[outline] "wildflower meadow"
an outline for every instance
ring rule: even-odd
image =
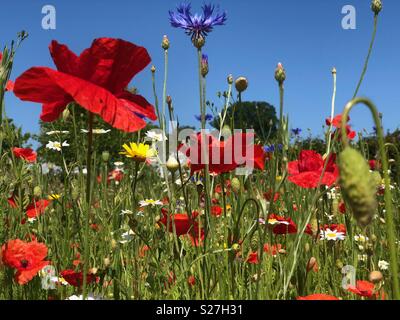
[[[183,64],[178,72],[194,74],[198,80],[197,98],[184,107],[196,126],[182,122],[182,111],[177,112],[173,95],[169,95],[169,60],[174,53],[169,37],[146,40],[157,42],[163,63],[155,66],[142,40],[98,37],[78,52],[73,51],[67,41],[55,39],[48,43],[52,65],[33,64],[17,75],[12,69],[20,63],[19,54],[30,41],[30,30],[21,31],[12,42],[1,42],[0,63],[0,300],[399,300],[400,174],[400,132],[383,129],[380,102],[358,94],[365,83],[385,80],[368,77],[368,67],[373,59],[378,26],[385,18],[382,0],[362,1],[369,11],[370,41],[357,43],[353,49],[365,53],[365,61],[359,61],[360,71],[353,95],[348,97],[345,106],[336,102],[340,71],[332,67],[326,72],[332,84],[324,118],[319,119],[324,136],[305,135],[306,128],[297,128],[285,105],[291,73],[283,61],[276,64],[276,70],[258,70],[273,79],[274,85],[267,90],[277,92],[276,108],[266,102],[252,103],[246,95],[253,80],[243,75],[231,75],[228,69],[219,94],[206,89],[214,68],[219,64],[206,52],[211,39],[218,39],[220,29],[230,30],[229,8],[206,3],[171,3],[170,10],[163,13],[171,31],[181,31],[179,41],[188,44],[186,55],[197,63],[193,71]],[[7,116],[6,105],[10,96],[15,96],[22,112],[30,102],[40,109],[40,132],[31,134]],[[358,120],[353,114],[354,108],[363,112],[374,122],[374,133],[367,133],[353,128]],[[139,76],[147,80],[138,87],[132,87]]]

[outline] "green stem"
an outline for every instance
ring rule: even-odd
[[[392,283],[394,296],[396,300],[400,300],[400,292],[398,272],[397,254],[396,243],[394,218],[392,202],[392,194],[390,186],[390,179],[388,171],[388,161],[385,147],[383,131],[378,111],[376,107],[369,99],[363,98],[355,98],[346,105],[342,114],[343,123],[347,123],[349,113],[354,106],[358,104],[363,104],[367,106],[372,113],[375,125],[377,129],[377,134],[379,147],[379,151],[382,163],[382,168],[384,176],[385,186],[385,194],[384,194],[386,213],[386,224],[388,236],[390,255],[390,265],[392,273],[393,281]],[[346,126],[342,126],[342,143],[346,148],[349,144],[346,132]]]
[[[353,100],[357,95],[359,90],[362,83],[368,67],[368,64],[372,51],[376,35],[377,29],[378,16],[377,13],[374,17],[374,28],[371,41],[370,44],[368,53],[366,58],[361,76],[355,91],[353,96]]]
[[[92,160],[92,156],[93,134],[93,122],[94,114],[89,111],[88,120],[88,135],[87,158],[87,172],[86,189],[86,193],[87,213],[85,217],[84,234],[84,255],[83,278],[83,299],[85,300],[87,297],[87,275],[89,264],[90,253],[89,244],[89,226],[90,222],[91,200],[91,182]]]

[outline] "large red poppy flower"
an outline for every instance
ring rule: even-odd
[[[290,234],[297,233],[297,226],[291,218],[289,217],[286,218],[275,214],[271,214],[268,218],[268,224],[272,226],[273,233],[276,234]]]
[[[26,160],[26,161],[31,163],[36,161],[37,157],[37,154],[32,149],[28,148],[20,148],[14,147],[12,150],[14,155],[16,158],[20,158]]]
[[[336,116],[331,120],[331,118],[326,118],[326,125],[331,126],[331,125],[337,129],[335,130],[341,130],[342,124],[342,115],[340,114]],[[346,124],[346,132],[348,139],[352,140],[355,138],[356,134],[356,132],[352,130],[350,125]],[[339,131],[338,134],[338,138],[341,139],[341,131]],[[347,121],[350,121],[350,117],[348,117]],[[333,136],[337,133],[335,132],[336,133],[332,133],[332,137]]]
[[[225,141],[221,141],[209,133],[205,135],[206,141],[206,146],[209,160],[205,159],[207,155],[203,155],[203,141],[201,133],[198,133],[192,140],[190,146],[183,145],[179,148],[189,158],[192,173],[199,171],[204,169],[206,161],[208,160],[209,172],[213,174],[219,174],[229,172],[241,166],[263,170],[266,156],[262,146],[253,143],[254,138],[254,134],[246,133],[237,133],[231,136]]]
[[[348,287],[348,291],[349,291],[363,297],[367,297],[371,298],[374,295],[375,291],[375,285],[372,283],[368,281],[359,280],[356,282],[356,286],[350,286]]]
[[[175,230],[178,237],[182,235],[188,235],[191,239],[193,245],[196,246],[200,245],[200,243],[204,238],[204,230],[200,228],[198,222],[195,220],[199,213],[193,210],[191,217],[186,213],[180,214],[175,214],[169,215],[169,232],[173,232],[173,225],[175,225]],[[168,223],[168,212],[165,208],[161,209],[163,216],[159,222],[167,227]]]
[[[143,128],[146,124],[143,118],[146,117],[152,120],[156,120],[154,107],[141,96],[130,93],[125,89],[132,78],[149,64],[151,60],[146,49],[120,39],[106,38],[100,38],[94,40],[90,48],[86,49],[78,57],[66,46],[54,41],[50,44],[50,52],[58,71],[44,67],[33,67],[22,74],[15,82],[14,94],[22,100],[42,103],[41,121],[51,122],[59,118],[68,103],[75,101],[79,105],[91,112],[100,115],[104,121],[116,128],[128,132],[133,132]]]
[[[83,273],[81,272],[77,272],[73,270],[69,269],[63,271],[61,271],[60,274],[69,284],[75,287],[81,287],[83,283]],[[86,281],[87,284],[89,284],[97,280],[95,276],[91,274],[87,274]]]
[[[334,296],[325,294],[310,294],[312,295],[304,296],[300,296],[295,299],[299,300],[340,300],[340,299]]]
[[[2,262],[6,265],[17,270],[15,277],[17,282],[21,285],[28,283],[39,271],[49,264],[49,261],[45,261],[47,254],[47,248],[45,244],[35,241],[29,242],[25,242],[19,239],[11,240],[2,246]]]
[[[43,199],[41,200],[35,201],[35,202],[27,206],[26,211],[28,218],[36,218],[45,212],[45,210],[50,203],[50,201]]]
[[[301,150],[298,160],[290,162],[289,161],[288,168],[289,175],[288,180],[297,185],[303,188],[317,188],[324,166],[324,161],[321,155],[312,150]],[[321,180],[321,185],[331,186],[335,183],[338,177],[339,173],[338,169],[335,163],[336,157],[335,155],[330,155],[325,172]]]

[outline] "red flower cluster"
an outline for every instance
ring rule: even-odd
[[[32,150],[33,149],[27,148],[22,148],[14,147],[12,150],[13,153],[16,158],[24,159],[26,161],[30,163],[32,163],[36,161],[37,157],[37,153]]]
[[[35,201],[27,206],[25,210],[26,210],[26,214],[28,218],[36,218],[44,213],[46,208],[47,208],[50,203],[51,202],[45,199]],[[17,205],[13,196],[7,200],[9,204],[12,208],[16,208],[18,206]]]
[[[327,126],[331,126],[331,125],[336,128],[336,130],[333,134],[332,132],[332,136],[334,136],[336,135],[336,131],[339,130],[338,133],[338,138],[341,139],[342,116],[341,114],[340,114],[336,116],[331,120],[331,118],[326,118],[326,124]],[[356,132],[352,130],[350,125],[346,124],[346,131],[348,139],[352,140],[355,138],[356,134]],[[348,117],[347,121],[350,121],[350,117]]]
[[[289,175],[288,180],[297,185],[303,188],[316,188],[320,180],[325,163],[321,155],[312,150],[301,150],[298,160],[289,162],[288,167]],[[330,156],[323,176],[321,180],[321,185],[332,186],[336,181],[339,174],[338,168],[335,163],[336,155]]]
[[[282,235],[283,234],[292,234],[297,233],[297,226],[294,222],[290,217],[286,218],[275,214],[271,214],[268,219],[268,223],[273,226],[272,227],[273,233]]]
[[[74,102],[91,112],[100,115],[104,121],[116,128],[128,132],[132,132],[142,129],[147,124],[143,118],[147,117],[152,120],[156,120],[154,108],[146,99],[141,96],[130,93],[126,88],[133,77],[147,66],[151,60],[146,49],[120,39],[106,38],[94,39],[91,47],[85,50],[78,56],[68,49],[67,45],[62,45],[55,41],[50,44],[50,52],[58,71],[44,67],[33,67],[22,74],[15,82],[14,94],[22,100],[42,103],[41,121],[51,122],[59,118],[65,108],[69,103]]]
[[[207,160],[209,165],[209,172],[213,174],[219,174],[229,172],[241,166],[246,165],[246,167],[256,168],[262,170],[264,169],[264,164],[266,156],[262,146],[253,143],[254,138],[254,134],[237,133],[231,136],[225,141],[221,141],[210,134],[205,135],[206,139],[206,147],[208,155],[208,161],[203,153],[203,147],[202,136],[199,132],[191,142],[195,141],[190,147],[183,145],[179,149],[190,159],[191,169],[191,173],[196,172],[204,169]]]
[[[191,217],[186,213],[180,214],[175,214],[169,215],[169,232],[173,232],[173,225],[175,226],[175,230],[178,237],[182,235],[188,235],[191,239],[193,245],[198,246],[204,238],[204,230],[200,228],[198,222],[195,220],[199,213],[193,210]],[[158,221],[167,227],[168,223],[168,212],[165,208],[161,209],[163,217]]]
[[[19,239],[11,240],[2,246],[2,262],[6,265],[17,270],[15,277],[17,282],[21,285],[28,283],[39,271],[49,264],[49,261],[45,261],[47,254],[47,248],[45,244],[37,242],[36,240],[29,242],[25,242]]]

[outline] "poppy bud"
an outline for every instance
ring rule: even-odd
[[[371,4],[371,7],[372,11],[376,14],[374,15],[378,15],[382,9],[382,4],[381,0],[373,0]]]
[[[317,261],[315,257],[311,257],[308,262],[306,268],[307,272],[311,272],[309,271],[313,270],[317,263]]]
[[[103,151],[102,154],[102,159],[104,162],[108,162],[108,161],[110,157],[110,153],[107,151]]]
[[[367,226],[371,221],[377,206],[376,197],[375,198],[376,189],[369,171],[369,165],[361,154],[353,148],[347,147],[341,152],[339,157],[340,183],[343,195],[346,199],[352,210],[355,218],[361,226]]]
[[[236,90],[240,93],[246,90],[248,86],[248,80],[244,77],[238,77],[235,82],[235,86]]]
[[[42,193],[41,187],[39,186],[35,186],[33,192],[35,197],[40,197]]]
[[[332,202],[332,210],[331,212],[333,216],[336,216],[338,213],[339,203],[338,199],[333,199]]]
[[[228,75],[227,80],[228,84],[233,84],[233,77],[230,73],[230,75]]]
[[[275,71],[275,76],[276,82],[277,80],[280,85],[284,82],[286,78],[286,74],[285,69],[284,69],[282,64],[280,63],[279,62]]]
[[[171,172],[174,172],[179,169],[179,164],[175,157],[172,155],[170,155],[168,160],[166,164],[167,169]]]
[[[231,181],[231,186],[232,190],[234,193],[238,193],[239,192],[241,187],[240,180],[236,177],[234,177]]]
[[[310,244],[307,242],[304,247],[304,249],[306,253],[310,251]]]
[[[70,114],[69,108],[68,107],[66,108],[65,109],[62,114],[62,120],[65,121],[69,118]]]
[[[383,280],[383,276],[381,272],[379,271],[372,271],[369,275],[369,281],[376,284],[377,283],[381,282]]]
[[[164,50],[168,50],[170,45],[168,37],[165,34],[163,37],[162,43],[162,47]]]

